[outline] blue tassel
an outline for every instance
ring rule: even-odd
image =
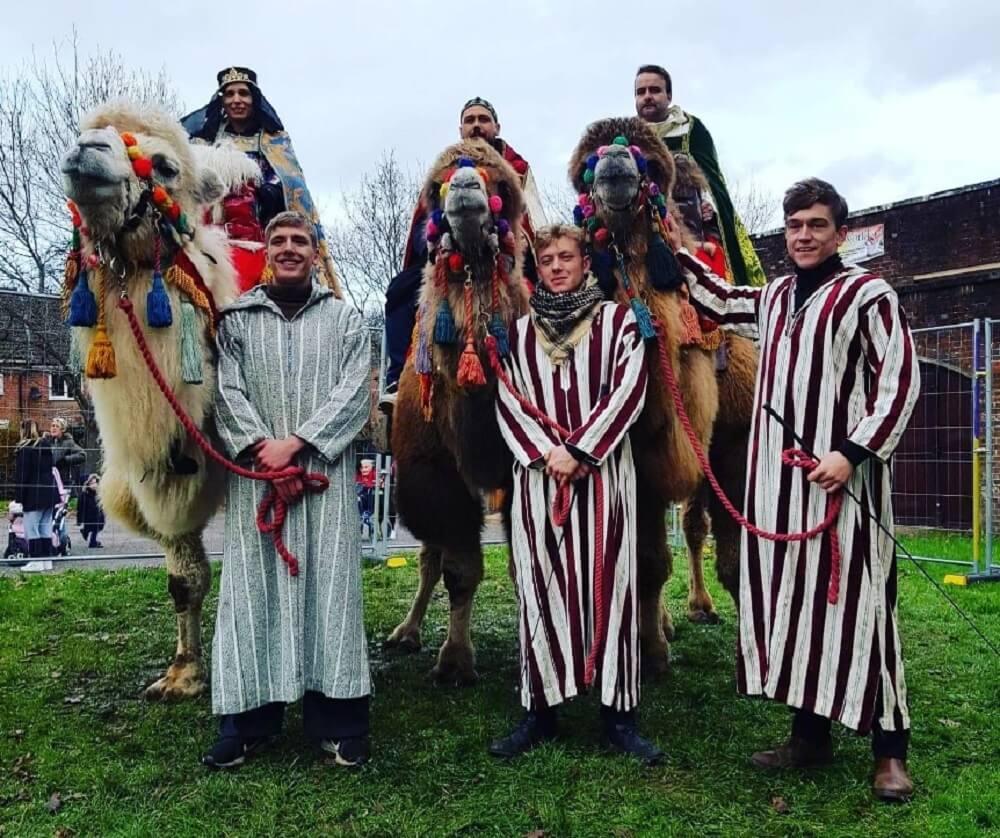
[[[631,298],[630,305],[635,316],[640,334],[643,340],[649,340],[656,337],[656,332],[652,322],[651,315],[648,308],[640,298],[636,296]]]
[[[456,324],[449,304],[447,299],[442,299],[436,317],[434,331],[434,342],[439,345],[451,345],[456,343],[458,338]]]
[[[190,384],[203,384],[202,353],[198,337],[199,321],[197,312],[193,304],[185,300],[181,304],[181,375],[184,382]]]
[[[153,328],[167,328],[173,323],[169,297],[166,291],[162,276],[159,270],[154,270],[152,286],[147,295],[146,306],[147,324]]]
[[[651,234],[648,249],[646,255],[646,265],[651,284],[656,290],[669,291],[678,288],[683,281],[681,271],[674,255],[667,246],[660,235],[655,232]]]
[[[488,332],[495,338],[499,354],[501,358],[506,358],[509,353],[509,343],[508,328],[499,312],[494,312],[489,323]]]
[[[74,327],[94,327],[97,322],[97,301],[88,284],[88,273],[84,270],[80,270],[70,301],[68,324]]]

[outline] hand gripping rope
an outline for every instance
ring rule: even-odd
[[[329,480],[324,474],[317,472],[306,472],[301,466],[291,466],[278,471],[256,471],[239,466],[216,451],[209,441],[186,413],[164,378],[150,350],[129,298],[123,295],[117,305],[126,315],[130,328],[149,371],[182,426],[206,455],[231,473],[251,480],[268,481],[271,485],[259,504],[256,519],[257,528],[262,533],[270,536],[279,555],[286,564],[291,576],[298,576],[299,562],[283,543],[282,532],[288,505],[277,493],[274,482],[291,477],[301,477],[306,492],[317,493],[325,491],[329,485]]]

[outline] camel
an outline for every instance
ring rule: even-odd
[[[477,679],[470,624],[474,595],[484,572],[480,537],[483,520],[481,491],[512,487],[512,457],[499,432],[495,414],[496,379],[491,373],[484,345],[487,333],[504,341],[509,325],[527,309],[527,290],[521,275],[521,253],[515,239],[524,208],[518,175],[491,147],[479,140],[462,142],[446,149],[433,166],[422,191],[426,205],[434,209],[427,230],[432,257],[425,270],[413,351],[401,376],[390,439],[397,464],[396,495],[399,513],[407,528],[421,541],[419,589],[407,616],[386,641],[406,651],[420,649],[420,628],[434,587],[443,575],[451,606],[448,633],[431,674],[438,683],[469,684]]]
[[[225,482],[222,472],[187,436],[148,372],[117,300],[124,294],[131,300],[152,354],[181,405],[199,428],[213,439],[212,407],[215,389],[214,311],[234,300],[238,292],[223,230],[202,225],[201,214],[239,181],[255,178],[255,166],[237,151],[207,150],[195,152],[182,128],[164,111],[112,102],[99,107],[81,121],[81,134],[60,163],[66,194],[74,208],[81,239],[67,266],[68,305],[76,343],[87,362],[88,384],[104,450],[100,499],[107,514],[134,532],[157,541],[164,551],[178,629],[175,656],[164,674],[145,690],[148,699],[182,699],[199,695],[207,684],[201,658],[201,610],[211,577],[201,531],[222,504]],[[164,293],[169,306],[169,325],[164,322]],[[154,277],[157,249],[162,273]]]
[[[625,304],[635,295],[664,329],[666,352],[683,394],[683,402],[698,440],[711,454],[713,467],[731,498],[742,500],[745,443],[750,423],[757,354],[751,342],[727,334],[728,366],[717,376],[714,354],[701,346],[702,328],[688,303],[679,265],[667,249],[658,228],[671,203],[675,164],[669,151],[645,123],[635,118],[604,119],[588,127],[573,153],[569,169],[570,180],[581,196],[576,218],[586,229],[595,271],[606,291]],[[655,675],[668,669],[672,622],[662,600],[662,589],[672,570],[672,556],[666,539],[665,516],[669,504],[690,501],[685,519],[692,568],[689,613],[693,619],[711,619],[715,609],[704,583],[701,550],[706,533],[704,508],[710,508],[717,547],[717,570],[724,587],[737,597],[739,531],[726,514],[707,500],[702,472],[679,422],[660,370],[658,353],[649,346],[650,375],[646,405],[632,433],[638,477],[638,554],[640,597],[640,627],[644,675]]]

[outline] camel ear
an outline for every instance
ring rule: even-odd
[[[210,205],[221,199],[225,195],[226,189],[221,177],[209,168],[202,168],[198,173],[195,195],[197,202],[201,205]]]

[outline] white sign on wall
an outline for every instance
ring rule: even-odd
[[[843,245],[839,249],[839,253],[843,261],[847,263],[859,263],[885,254],[884,240],[884,224],[878,224],[848,231],[847,237]]]

